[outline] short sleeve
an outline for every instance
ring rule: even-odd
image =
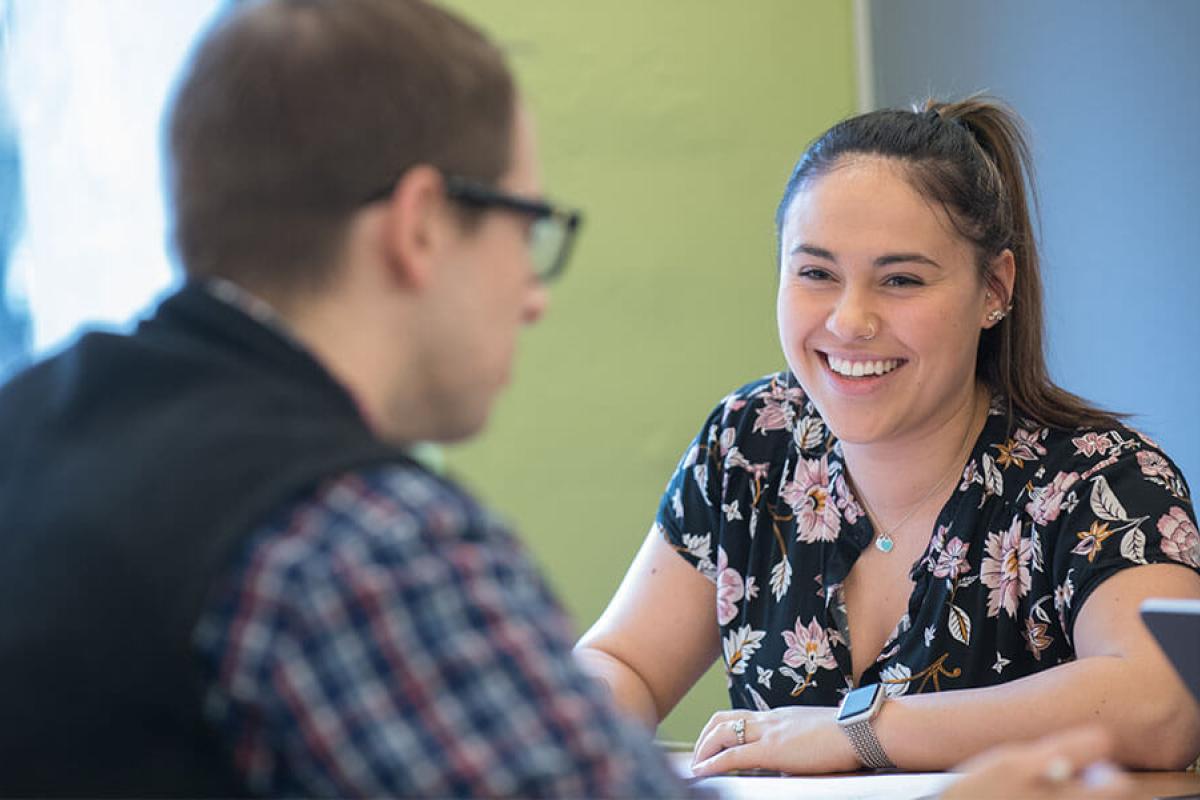
[[[1061,497],[1062,514],[1053,546],[1053,568],[1056,585],[1055,598],[1067,633],[1073,632],[1076,616],[1092,592],[1108,578],[1122,570],[1146,564],[1176,563],[1200,572],[1200,538],[1188,487],[1177,467],[1157,449],[1141,445],[1082,472],[1059,472],[1048,488]]]
[[[715,580],[717,571],[715,553],[717,531],[720,527],[721,499],[721,463],[718,456],[721,424],[731,400],[727,397],[709,416],[681,458],[663,493],[656,516],[655,528],[682,556],[705,576]]]

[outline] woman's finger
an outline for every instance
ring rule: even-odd
[[[749,742],[745,745],[732,747],[721,750],[710,757],[692,766],[692,772],[697,777],[705,777],[727,773],[733,771],[760,767],[762,758],[761,747],[755,743]]]
[[[707,734],[698,741],[693,756],[693,767],[725,750],[736,749],[750,741],[749,731],[750,721],[747,714],[740,716],[727,715],[724,719],[710,725],[707,729]]]

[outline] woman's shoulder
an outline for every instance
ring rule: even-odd
[[[1016,500],[1040,525],[1056,519],[1060,508],[1073,509],[1080,503],[1104,518],[1125,518],[1126,508],[1142,507],[1142,513],[1159,512],[1174,504],[1191,508],[1190,490],[1179,468],[1154,440],[1126,424],[1116,421],[1107,425],[1066,428],[1041,425],[1016,416],[1003,440],[992,443],[996,463],[1004,470],[1008,481],[1009,468],[1015,468],[1011,485],[1019,494]]]
[[[1186,484],[1177,465],[1155,440],[1119,420],[1104,426],[1080,426],[1075,428],[1039,427],[1024,420],[1024,425],[1015,429],[1015,435],[1018,439],[1024,436],[1032,438],[1034,432],[1041,438],[1046,452],[1043,460],[1048,468],[1075,473],[1085,480],[1101,474],[1115,474],[1131,470],[1150,478],[1156,478],[1173,485],[1176,494],[1187,494]]]

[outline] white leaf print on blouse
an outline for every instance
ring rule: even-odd
[[[772,567],[770,578],[770,585],[772,594],[777,602],[779,601],[789,588],[792,575],[792,569],[789,560],[785,558]]]
[[[801,451],[809,451],[816,450],[825,440],[825,427],[823,422],[818,416],[805,416],[794,430],[794,439],[797,446]]]
[[[886,695],[890,698],[899,697],[907,692],[911,684],[912,673],[909,667],[898,662],[886,668],[880,673],[880,680]]]
[[[1145,557],[1145,550],[1146,538],[1144,532],[1139,528],[1135,527],[1124,535],[1121,542],[1120,551],[1123,557],[1132,562],[1144,565],[1148,563]]]
[[[970,618],[964,610],[951,603],[949,611],[948,627],[952,637],[963,644],[969,646],[971,633],[971,623]]]
[[[1128,517],[1126,511],[1113,492],[1103,475],[1096,477],[1093,481],[1093,487],[1090,500],[1091,509],[1099,518],[1110,521],[1126,521]]]
[[[711,501],[708,495],[708,468],[706,463],[704,464],[698,464],[693,467],[693,477],[700,492],[701,498],[705,503],[711,507]]]
[[[1003,478],[1000,470],[990,455],[986,453],[982,455],[984,494],[981,500],[981,507],[984,500],[990,495],[1001,496],[1003,493]]]
[[[761,711],[770,711],[771,708],[756,690],[751,685],[746,685],[745,687],[754,703],[756,710]]]
[[[734,675],[744,674],[751,658],[760,647],[766,632],[762,630],[754,630],[748,625],[744,625],[735,631],[731,631],[723,642],[723,652],[727,673]]]
[[[690,555],[698,561],[697,567],[702,574],[715,581],[717,576],[717,570],[711,559],[711,532],[703,535],[684,534],[682,538],[685,547]]]

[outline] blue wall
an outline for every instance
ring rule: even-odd
[[[1189,0],[1041,2],[1033,0],[908,0],[902,3],[874,0],[871,10],[876,106],[904,105],[930,92],[953,97],[982,89],[1008,100],[1025,118],[1032,131],[1042,205],[1043,271],[1047,291],[1048,349],[1051,372],[1061,385],[1108,408],[1135,413],[1132,424],[1158,440],[1184,470],[1195,490],[1200,490],[1200,98],[1200,3]]]

